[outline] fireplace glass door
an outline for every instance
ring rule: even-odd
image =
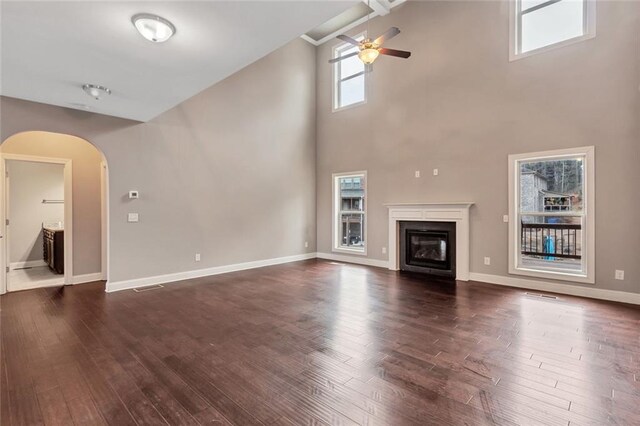
[[[435,231],[407,230],[406,246],[406,263],[409,265],[438,269],[447,270],[451,269],[449,250],[449,233],[445,231]]]

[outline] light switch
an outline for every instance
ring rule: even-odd
[[[436,168],[434,169],[433,170],[433,174],[434,176],[438,176],[439,172],[440,171]]]
[[[418,170],[416,171],[415,172],[415,178],[420,178],[420,171]]]
[[[507,215],[503,215],[503,222],[508,223],[509,221],[509,216]]]
[[[139,220],[139,214],[137,213],[128,213],[128,222],[132,223],[140,221]]]
[[[133,191],[129,191],[129,199],[138,199],[139,197],[139,191],[135,190],[131,190]]]

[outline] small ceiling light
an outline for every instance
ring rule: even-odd
[[[105,95],[109,95],[111,94],[111,90],[105,87],[99,85],[89,84],[85,84],[81,87],[87,94],[97,100],[100,100],[101,96],[107,94]]]
[[[376,59],[379,55],[379,51],[375,48],[369,47],[370,48],[365,48],[358,53],[358,58],[365,64],[372,64]]]
[[[166,41],[175,34],[176,30],[173,24],[169,21],[156,15],[145,13],[133,15],[131,21],[141,35],[148,40],[157,43],[161,43]]]

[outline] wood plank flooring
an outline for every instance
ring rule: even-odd
[[[201,424],[242,425],[573,425],[640,424],[640,308],[560,295],[557,300],[527,296],[524,291],[477,283],[445,283],[375,268],[313,260],[186,281],[152,291],[105,294],[101,283],[18,292],[1,296],[0,424],[5,425],[196,425]]]

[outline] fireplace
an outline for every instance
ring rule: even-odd
[[[437,222],[399,221],[400,269],[405,271],[418,272],[452,278],[456,278],[456,222]]]

